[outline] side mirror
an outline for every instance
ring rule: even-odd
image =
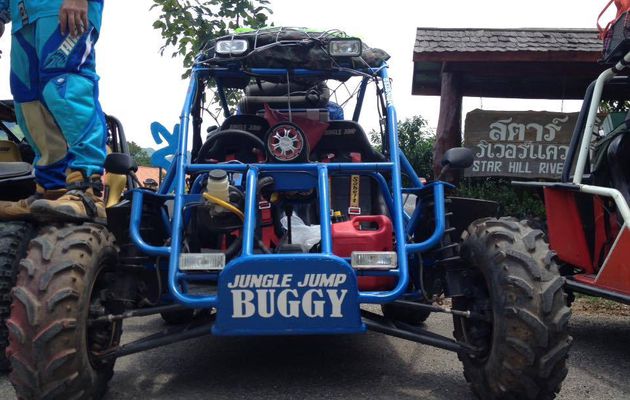
[[[452,148],[445,152],[441,163],[443,167],[447,167],[451,169],[464,169],[472,166],[474,159],[474,155],[471,149],[461,147]]]
[[[127,175],[132,172],[136,172],[138,168],[137,164],[129,154],[121,153],[111,153],[107,155],[104,165],[105,170],[110,173],[122,175]]]

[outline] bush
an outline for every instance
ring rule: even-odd
[[[432,179],[433,174],[432,169],[432,155],[435,142],[435,132],[429,128],[426,120],[420,116],[415,116],[398,122],[399,134],[399,146],[410,162],[418,176],[426,178],[428,180]],[[370,139],[375,146],[380,150],[382,147],[382,139],[379,132],[374,131],[370,131]]]
[[[460,183],[456,192],[458,196],[474,198],[495,201],[500,204],[502,216],[511,216],[523,219],[545,219],[545,208],[540,189],[517,187],[513,186],[507,178],[464,178]]]

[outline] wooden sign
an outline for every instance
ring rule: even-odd
[[[465,123],[464,146],[472,149],[475,154],[475,160],[473,166],[465,171],[465,177],[484,177],[491,176],[514,177],[532,179],[556,179],[561,176],[569,145],[577,119],[578,113],[564,113],[523,111],[493,111],[475,110],[467,114]]]

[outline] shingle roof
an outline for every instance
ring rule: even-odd
[[[414,50],[414,53],[480,52],[516,52],[520,51],[535,52],[563,52],[567,51],[588,52],[601,52],[602,43],[598,36],[597,31],[593,29],[566,29],[562,30],[538,29],[453,29],[431,28],[418,28]]]

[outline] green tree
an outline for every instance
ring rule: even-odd
[[[418,176],[429,179],[433,176],[432,167],[433,147],[435,143],[435,132],[428,127],[428,123],[422,116],[415,116],[398,122],[399,134],[399,145],[403,152],[409,160]],[[370,134],[370,138],[374,145],[380,148],[382,144],[381,134],[373,130]]]
[[[268,0],[154,0],[154,4],[151,8],[160,8],[160,17],[154,22],[153,27],[161,32],[164,44],[161,50],[162,55],[168,47],[173,47],[172,57],[183,56],[183,64],[187,71],[183,76],[188,76],[195,57],[203,48],[208,41],[226,34],[238,28],[259,28],[265,26],[271,11]]]
[[[131,156],[136,162],[140,166],[151,166],[150,156],[148,155],[146,151],[133,141],[128,142],[129,152]]]

